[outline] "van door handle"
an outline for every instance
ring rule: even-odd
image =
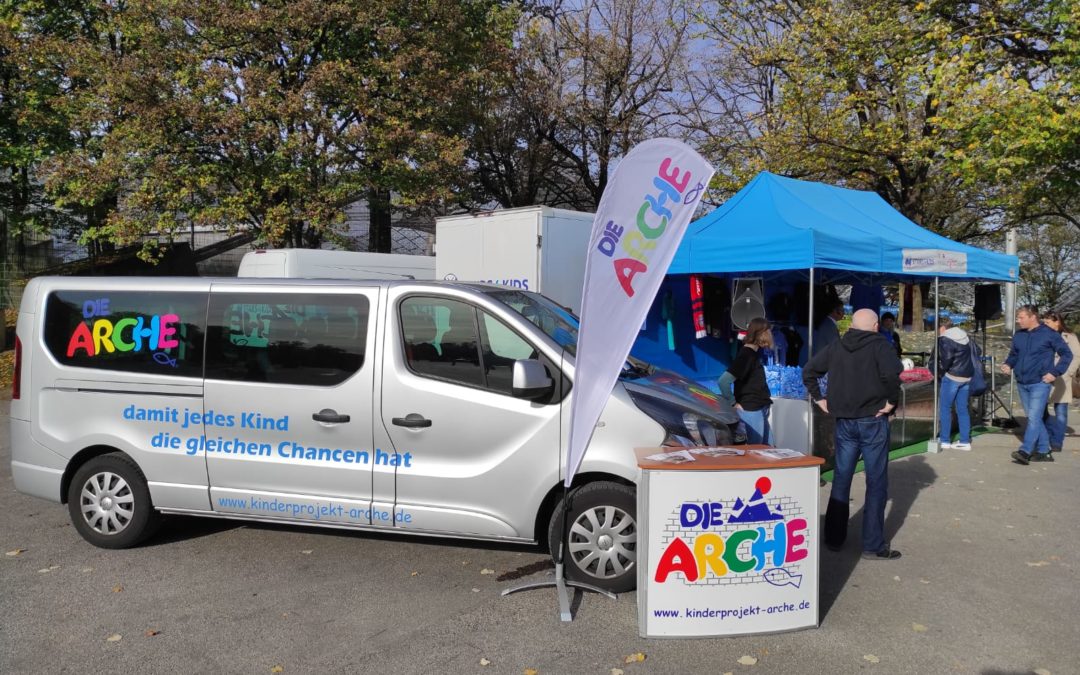
[[[426,428],[432,426],[432,421],[423,417],[422,415],[415,413],[411,413],[404,417],[396,417],[392,418],[392,423],[395,425],[410,428]]]
[[[312,414],[312,419],[318,422],[331,424],[344,423],[350,422],[350,416],[346,414],[338,414],[335,410],[326,408],[320,411],[320,412]]]

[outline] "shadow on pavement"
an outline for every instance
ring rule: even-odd
[[[886,511],[885,530],[886,541],[891,541],[902,527],[920,491],[934,482],[938,475],[923,456],[914,456],[903,461],[889,463],[889,504]],[[838,552],[832,552],[822,546],[820,582],[821,621],[825,618],[850,577],[861,558],[861,528],[863,508],[850,515],[848,536],[844,548]],[[873,560],[870,564],[887,564]]]

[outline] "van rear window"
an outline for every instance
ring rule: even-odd
[[[66,366],[188,377],[201,377],[207,295],[203,293],[123,291],[115,292],[87,291],[57,291],[49,294],[46,304],[43,335],[46,347],[56,360]]]
[[[369,310],[368,299],[361,295],[266,294],[218,293],[211,296],[207,342],[206,379],[215,379],[320,386],[333,386],[345,381],[360,369],[364,362]]]

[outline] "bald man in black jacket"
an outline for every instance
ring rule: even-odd
[[[864,463],[867,484],[863,516],[863,559],[892,560],[900,557],[900,552],[890,548],[884,537],[884,513],[888,495],[889,417],[899,401],[902,366],[894,348],[878,330],[878,319],[874,310],[862,309],[854,313],[851,329],[812,358],[803,369],[804,383],[818,408],[836,418],[836,451],[834,477],[829,505],[826,514],[824,536],[826,547],[838,551],[846,537],[849,513],[850,489],[856,465],[861,455]],[[822,395],[818,379],[828,373],[827,397]]]

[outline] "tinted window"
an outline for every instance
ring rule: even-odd
[[[399,314],[406,360],[410,369],[419,374],[481,387],[485,378],[480,367],[479,344],[475,309],[466,303],[444,298],[411,297],[402,301],[399,307]]]
[[[235,380],[321,386],[336,386],[358,371],[363,366],[369,309],[368,298],[359,295],[261,294],[224,293],[211,295],[208,324],[206,377],[212,379]]]
[[[119,292],[59,291],[50,294],[46,302],[44,329],[44,341],[49,352],[63,365],[133,372],[195,377],[202,377],[203,332],[206,313],[206,293],[123,291]]]

